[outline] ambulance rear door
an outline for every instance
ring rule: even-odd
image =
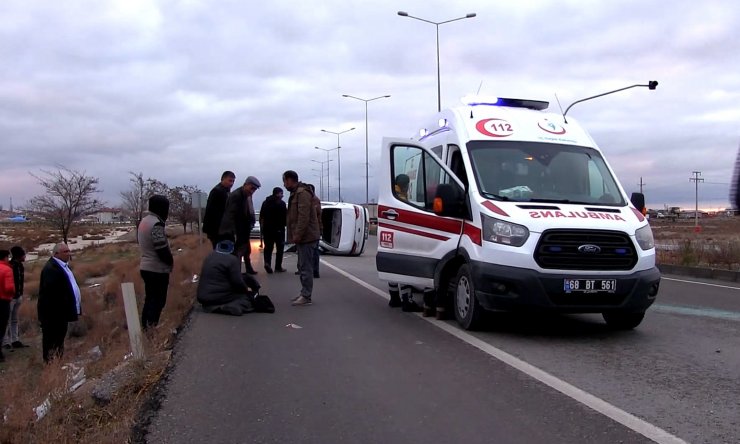
[[[434,288],[434,276],[438,263],[447,255],[454,253],[458,245],[463,219],[438,216],[433,211],[433,204],[437,188],[444,183],[462,197],[464,192],[460,182],[434,153],[417,142],[406,139],[383,138],[379,184],[378,219],[378,249],[376,264],[381,279],[411,285],[420,288]]]

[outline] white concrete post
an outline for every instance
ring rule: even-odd
[[[129,282],[121,283],[125,311],[128,328],[130,343],[132,352],[135,359],[144,359],[144,351],[142,337],[141,325],[139,321],[138,311],[136,297],[133,283]]]

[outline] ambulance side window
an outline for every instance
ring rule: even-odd
[[[432,155],[416,147],[395,146],[392,151],[393,167],[392,175],[393,179],[393,193],[395,198],[421,209],[432,211],[434,198],[439,184],[457,183],[442,169],[441,163]]]
[[[468,180],[464,165],[462,156],[461,152],[458,147],[454,145],[450,145],[448,149],[451,154],[449,162],[449,166],[453,173],[458,177],[465,187],[469,186],[468,185]]]

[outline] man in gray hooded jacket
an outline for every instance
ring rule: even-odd
[[[170,274],[173,267],[173,258],[165,231],[165,222],[168,216],[169,208],[169,200],[164,195],[155,195],[149,198],[149,213],[140,221],[138,229],[138,240],[141,252],[140,271],[145,287],[145,301],[143,305],[141,322],[144,329],[157,325],[166,302]]]

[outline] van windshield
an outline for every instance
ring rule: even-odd
[[[624,201],[614,179],[599,152],[591,148],[581,146],[519,141],[471,141],[467,145],[477,186],[483,196],[492,199],[525,202],[564,203],[572,203],[593,205],[624,206]]]

